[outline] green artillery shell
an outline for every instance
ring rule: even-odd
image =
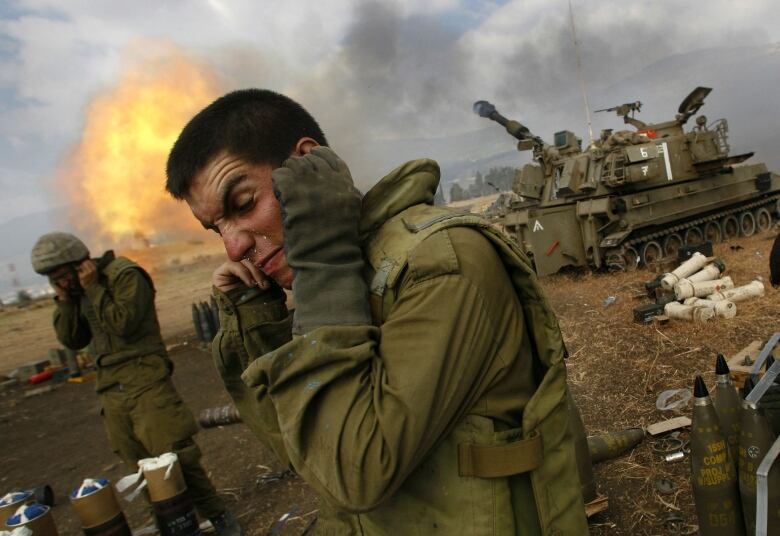
[[[690,437],[692,486],[701,536],[741,536],[745,534],[736,471],[726,440],[721,431],[720,424],[708,392],[701,377],[697,375],[694,390],[694,404]]]
[[[640,428],[631,428],[623,430],[607,433],[595,436],[589,436],[587,439],[591,462],[595,464],[605,460],[616,458],[634,447],[642,441],[645,434],[644,429]]]
[[[739,444],[738,471],[739,488],[742,499],[742,503],[745,525],[749,534],[755,534],[756,512],[756,472],[761,462],[774,441],[774,436],[770,427],[762,413],[752,405],[743,401],[741,413],[741,430]],[[776,466],[770,474],[769,483],[769,534],[780,534],[780,516],[778,512],[780,508],[780,470]]]
[[[567,398],[569,409],[569,427],[574,441],[575,453],[577,460],[578,471],[582,488],[583,499],[586,504],[596,499],[597,495],[596,486],[592,466],[588,449],[588,445],[584,425],[582,421],[581,416],[570,391],[567,388]]]
[[[207,408],[201,411],[198,417],[198,422],[202,428],[211,428],[239,423],[243,422],[237,410],[231,403],[229,405]]]
[[[731,452],[732,459],[737,461],[740,423],[741,399],[729,376],[729,368],[723,355],[718,353],[716,365],[716,376],[717,380],[712,401]]]

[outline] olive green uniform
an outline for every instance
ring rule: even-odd
[[[80,299],[58,300],[54,315],[54,324],[58,339],[67,347],[78,350],[90,344],[96,357],[97,373],[96,389],[100,396],[103,420],[112,448],[132,471],[136,471],[138,460],[172,451],[178,455],[192,500],[202,518],[213,518],[224,512],[225,507],[200,463],[201,452],[191,437],[199,430],[192,415],[179,396],[170,379],[173,367],[162,340],[154,304],[154,287],[148,274],[132,261],[122,257],[116,258],[110,250],[98,261],[99,281],[88,287]]]
[[[564,350],[557,324],[536,284],[524,256],[481,219],[430,206],[438,183],[438,165],[423,159],[406,164],[385,177],[364,199],[361,226],[374,325],[323,326],[301,336],[291,336],[291,321],[281,290],[216,292],[223,326],[214,343],[215,363],[245,422],[285,463],[289,463],[325,500],[318,527],[321,534],[587,534],[587,528],[566,414]]]

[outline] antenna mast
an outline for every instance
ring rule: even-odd
[[[568,0],[571,32],[575,50],[578,77],[580,82],[584,104],[590,143],[594,141],[594,140],[591,122],[590,110],[585,81],[582,69],[579,44],[576,35],[572,5],[571,0]]]

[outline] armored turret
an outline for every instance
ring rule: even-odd
[[[632,130],[604,129],[600,137],[583,150],[581,140],[571,131],[556,132],[552,144],[546,143],[526,126],[501,115],[492,104],[482,100],[474,104],[475,112],[502,125],[518,140],[518,151],[533,151],[533,162],[525,165],[517,174],[513,189],[522,198],[505,213],[502,224],[532,259],[539,275],[553,273],[566,266],[629,269],[652,264],[665,255],[675,255],[681,246],[709,240],[714,242],[767,230],[780,216],[780,175],[770,172],[764,163],[744,164],[754,153],[730,154],[728,122],[723,118],[710,123],[704,115],[697,116],[694,127],[686,129],[687,122],[702,106],[711,89],[699,86],[682,101],[673,120],[655,123],[644,122],[635,117],[643,106],[639,100],[599,110],[616,112]]]

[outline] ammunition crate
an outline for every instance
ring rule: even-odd
[[[640,323],[648,323],[652,321],[653,316],[664,314],[664,306],[656,303],[650,303],[652,304],[647,304],[636,307],[633,311],[634,317],[634,321]]]
[[[713,257],[713,248],[711,242],[705,242],[700,244],[683,246],[679,249],[677,262],[681,263],[689,259],[697,251],[706,257]]]

